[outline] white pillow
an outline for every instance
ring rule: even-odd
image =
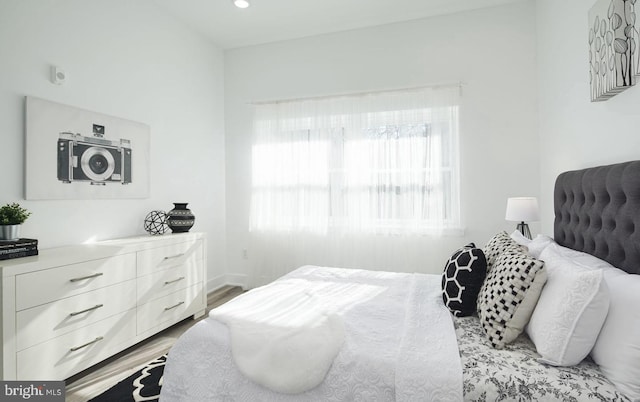
[[[604,271],[605,280],[608,284],[610,279],[620,275],[629,275],[627,272],[615,267],[609,263],[592,255],[565,247],[559,245],[552,240],[552,243],[549,248],[554,251],[554,254],[570,260],[583,268],[592,269],[603,269]],[[548,254],[546,258],[550,258]]]
[[[541,254],[548,246],[552,244],[556,244],[554,240],[550,237],[545,235],[540,234],[527,245],[529,255],[539,259]]]
[[[640,275],[626,274],[605,276],[610,292],[610,305],[609,312],[591,354],[594,360],[599,366],[604,375],[621,391],[634,400],[640,399]]]
[[[602,270],[588,270],[560,256],[555,249],[548,247],[542,253],[541,257],[547,270],[547,280],[526,330],[541,357],[540,362],[556,366],[570,366],[580,363],[589,353],[593,347],[607,315],[609,304],[609,293]]]
[[[516,230],[510,234],[510,237],[518,244],[526,247],[530,242],[531,244],[532,240],[524,236],[519,230]]]
[[[518,244],[527,248],[527,253],[531,256],[537,259],[539,258],[542,251],[549,245],[556,242],[550,237],[545,235],[540,234],[536,236],[533,240],[526,238],[520,231],[516,230],[510,234],[511,239],[512,239]]]
[[[587,253],[575,250],[554,243],[551,245],[549,245],[557,254],[578,264],[585,268],[594,269],[614,268],[614,266],[605,261]]]

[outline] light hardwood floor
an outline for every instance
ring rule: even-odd
[[[68,379],[66,383],[66,402],[84,402],[100,394],[114,385],[121,380],[129,376],[138,370],[146,363],[167,352],[178,338],[188,329],[200,320],[206,318],[210,309],[214,308],[234,298],[244,291],[239,287],[231,286],[225,286],[209,294],[206,314],[197,321],[189,318],[169,328],[138,344],[133,346],[105,361]]]

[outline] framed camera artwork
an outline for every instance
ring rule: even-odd
[[[149,153],[150,127],[145,124],[61,104],[33,97],[26,97],[26,173],[25,198],[30,200],[43,199],[92,199],[149,198]]]

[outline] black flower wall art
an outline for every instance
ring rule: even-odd
[[[636,0],[598,0],[589,12],[589,62],[591,93],[591,101],[605,101],[635,84],[637,78],[640,74],[640,44],[639,25],[636,18]]]

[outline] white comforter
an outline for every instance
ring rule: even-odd
[[[438,276],[324,268],[308,266],[299,269],[286,276],[283,280],[295,280],[305,284],[322,303],[323,308],[342,317],[344,328],[344,341],[324,379],[318,386],[299,394],[286,394],[275,392],[249,379],[238,370],[231,351],[230,333],[226,325],[213,318],[203,320],[182,336],[171,350],[165,370],[160,401],[443,401],[462,401],[462,372],[455,333],[450,314],[442,302]]]

